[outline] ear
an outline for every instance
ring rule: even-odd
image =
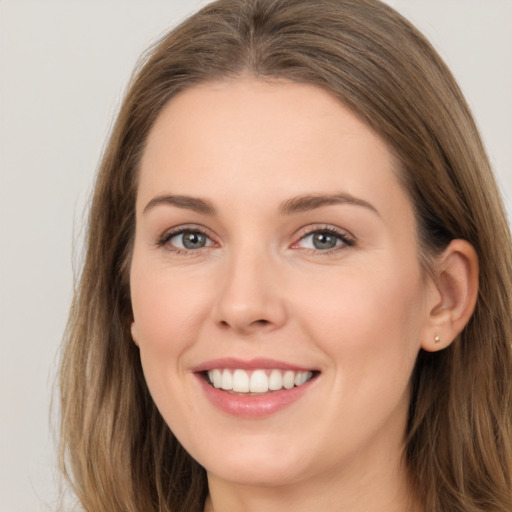
[[[138,347],[138,343],[137,339],[138,335],[137,332],[137,328],[135,324],[135,321],[132,321],[130,329],[131,329],[131,335],[133,340],[136,346],[137,345]]]
[[[429,294],[429,302],[428,307],[429,317],[422,333],[421,347],[427,351],[437,351],[447,347],[453,342],[463,329],[473,314],[478,294],[478,284],[479,270],[478,257],[475,250],[471,244],[464,240],[457,239],[452,241],[438,259],[434,271],[432,293]]]

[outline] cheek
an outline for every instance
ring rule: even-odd
[[[303,317],[307,322],[303,327],[343,371],[342,379],[356,379],[372,384],[377,375],[386,376],[387,381],[397,379],[402,383],[407,382],[419,349],[422,325],[424,319],[423,286],[420,274],[413,269],[409,272],[393,272],[383,266],[370,271],[366,270],[338,278],[333,277],[325,287],[318,283],[310,288],[312,299],[302,305]]]
[[[150,265],[139,264],[136,259],[132,265],[131,278],[131,285],[132,305],[137,335],[137,341],[141,351],[154,352],[162,355],[167,353],[172,354],[178,353],[196,338],[201,319],[207,312],[208,292],[203,283],[193,279],[184,280],[180,278],[179,272],[171,272],[156,268],[154,263]]]
[[[376,281],[368,275],[366,279],[345,280],[344,287],[322,302],[323,306],[317,302],[313,312],[310,305],[310,319],[316,318],[314,325],[310,322],[305,328],[330,358],[330,367],[334,372],[327,372],[328,386],[333,392],[326,399],[330,406],[324,408],[329,411],[330,421],[325,421],[326,429],[336,430],[343,424],[345,438],[350,441],[348,445],[342,443],[342,448],[350,451],[354,447],[364,446],[368,440],[382,431],[402,432],[405,426],[410,396],[410,380],[419,349],[421,309],[417,304],[421,288],[413,285],[408,280],[388,282]]]
[[[202,288],[195,280],[179,280],[180,272],[170,272],[169,268],[159,267],[154,261],[148,262],[135,253],[133,258],[130,279],[136,341],[140,351],[140,358],[145,378],[152,397],[166,421],[175,422],[175,411],[181,411],[186,406],[181,388],[183,380],[187,375],[187,369],[184,363],[184,356],[197,339],[201,323],[200,319],[209,309],[206,305],[208,295],[203,284]],[[178,415],[178,425],[183,421]]]

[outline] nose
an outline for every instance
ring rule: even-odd
[[[215,320],[222,329],[231,329],[239,335],[248,335],[264,332],[270,332],[283,326],[286,322],[287,312],[284,290],[279,278],[279,265],[268,256],[253,248],[252,250],[242,251],[232,255],[226,262],[221,284],[214,309]]]

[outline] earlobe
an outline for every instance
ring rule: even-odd
[[[439,258],[434,271],[433,284],[436,293],[431,296],[435,297],[429,305],[429,318],[422,337],[422,349],[429,351],[437,351],[447,347],[453,342],[463,329],[473,314],[478,294],[478,282],[479,270],[478,257],[475,250],[471,244],[464,240],[457,239],[452,241]]]
[[[137,329],[135,323],[135,321],[133,321],[130,328],[131,330],[131,335],[134,342],[138,347],[137,334]]]

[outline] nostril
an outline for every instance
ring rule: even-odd
[[[253,326],[254,325],[264,326],[269,324],[271,323],[267,320],[265,319],[262,319],[252,322]]]
[[[251,332],[255,329],[257,330],[261,328],[265,328],[272,324],[272,322],[268,320],[264,319],[259,319],[249,322],[242,326],[235,323],[234,321],[232,325],[229,321],[223,320],[219,321],[219,326],[223,329],[235,328],[237,330]]]

